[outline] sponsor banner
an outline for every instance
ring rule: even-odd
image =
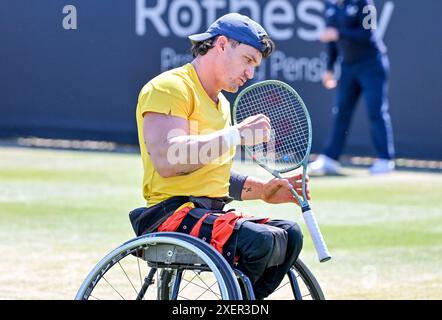
[[[107,140],[137,145],[135,110],[138,94],[143,85],[157,74],[191,61],[189,34],[203,32],[218,17],[229,12],[239,12],[248,15],[262,24],[276,43],[277,50],[256,72],[254,82],[266,79],[278,79],[292,85],[302,96],[311,114],[313,125],[313,152],[320,152],[329,132],[335,96],[335,92],[326,90],[321,84],[321,76],[326,66],[325,46],[317,40],[325,25],[325,2],[321,0],[148,0],[67,1],[44,0],[40,1],[10,0],[0,3],[0,25],[2,32],[2,49],[0,53],[0,137],[23,136]],[[391,64],[390,87],[390,108],[398,157],[414,157],[426,159],[442,159],[442,148],[439,141],[442,131],[440,124],[442,93],[436,86],[442,70],[440,59],[441,46],[437,15],[442,9],[441,1],[426,1],[421,3],[393,0],[377,0],[376,8],[369,6],[363,9],[368,18],[363,22],[375,31],[386,43]],[[345,153],[356,155],[374,155],[365,105],[360,101],[348,137]],[[232,103],[235,95],[227,94]]]

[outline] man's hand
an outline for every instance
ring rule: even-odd
[[[336,28],[328,27],[327,27],[320,36],[319,39],[322,42],[326,43],[330,42],[334,42],[338,40],[339,38],[339,33],[337,29]]]
[[[302,196],[302,174],[299,174],[292,177],[280,179],[275,178],[269,181],[263,185],[262,193],[261,198],[265,202],[274,204],[283,203],[289,203],[293,202],[299,205],[296,199],[291,192],[291,188],[294,188],[298,195]],[[308,177],[306,177],[306,191],[307,199],[310,200],[310,197],[308,183]]]
[[[336,88],[337,84],[337,82],[334,76],[333,72],[329,71],[325,71],[322,77],[322,82],[325,88],[330,90]]]
[[[242,145],[252,146],[264,142],[268,142],[270,138],[270,119],[266,116],[262,114],[251,116],[245,119],[240,123],[236,125],[239,131],[242,141]]]

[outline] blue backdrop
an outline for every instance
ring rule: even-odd
[[[0,137],[30,136],[108,140],[137,145],[135,110],[139,90],[150,79],[159,73],[189,61],[189,43],[185,35],[204,31],[215,18],[230,11],[237,11],[251,16],[263,24],[277,44],[277,51],[258,71],[256,80],[279,79],[292,85],[303,97],[312,116],[314,135],[313,152],[320,151],[331,124],[331,112],[335,92],[324,90],[319,79],[325,66],[323,51],[325,46],[316,40],[324,24],[323,15],[324,3],[320,0],[203,0],[124,0],[42,1],[9,0],[0,2]],[[393,0],[389,1],[376,1],[378,12],[378,31],[388,46],[391,64],[390,105],[398,157],[413,157],[425,159],[442,159],[442,137],[441,112],[442,92],[440,84],[442,49],[439,21],[442,4],[441,0],[406,1]],[[354,119],[349,136],[346,153],[356,155],[374,155],[363,102],[361,102]],[[235,96],[227,95],[232,101]]]

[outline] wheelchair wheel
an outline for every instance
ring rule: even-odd
[[[300,289],[298,297],[295,293],[295,299],[299,300],[309,298],[315,300],[325,300],[325,297],[319,284],[312,272],[309,270],[302,260],[298,259],[295,264],[292,270],[295,273],[288,273],[300,279],[297,283],[302,282],[306,289],[304,292],[300,287]]]
[[[81,286],[76,296],[77,300],[98,299],[96,300],[118,299],[129,300],[188,299],[192,300],[205,299],[239,300],[242,298],[240,289],[232,269],[221,255],[209,245],[199,239],[182,233],[166,232],[154,233],[132,239],[111,252],[98,263],[89,274]]]
[[[269,299],[282,300],[292,299],[297,300],[325,300],[325,297],[319,284],[314,275],[302,261],[301,259],[298,259],[286,276],[280,285],[269,297]]]

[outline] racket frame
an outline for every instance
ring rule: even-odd
[[[308,145],[303,159],[298,163],[289,168],[282,170],[271,169],[265,164],[257,160],[251,150],[246,146],[241,146],[244,151],[249,155],[251,159],[275,177],[281,179],[283,178],[281,174],[293,171],[303,166],[302,179],[302,199],[292,188],[292,193],[296,198],[303,212],[311,209],[307,200],[306,189],[306,182],[307,168],[312,142],[312,127],[309,113],[302,99],[296,91],[290,86],[282,81],[274,80],[266,80],[251,85],[240,92],[234,102],[232,116],[232,123],[236,125],[236,116],[237,106],[242,96],[258,87],[266,85],[274,85],[283,87],[292,93],[296,97],[305,113],[308,127]]]
[[[302,210],[305,221],[306,220],[309,231],[313,238],[320,262],[324,262],[330,260],[331,258],[318,226],[307,199],[306,188],[307,165],[308,165],[312,142],[312,127],[309,113],[302,99],[296,91],[292,87],[285,83],[277,80],[266,80],[254,84],[241,91],[234,102],[232,113],[232,123],[237,124],[236,119],[237,107],[241,98],[250,91],[265,85],[271,85],[282,86],[294,95],[305,113],[308,127],[308,145],[303,159],[298,163],[290,167],[283,170],[272,169],[265,164],[258,160],[248,146],[241,145],[242,149],[250,156],[252,160],[275,177],[280,179],[284,178],[280,175],[295,170],[302,166],[302,199],[292,187],[291,192],[298,202]]]

